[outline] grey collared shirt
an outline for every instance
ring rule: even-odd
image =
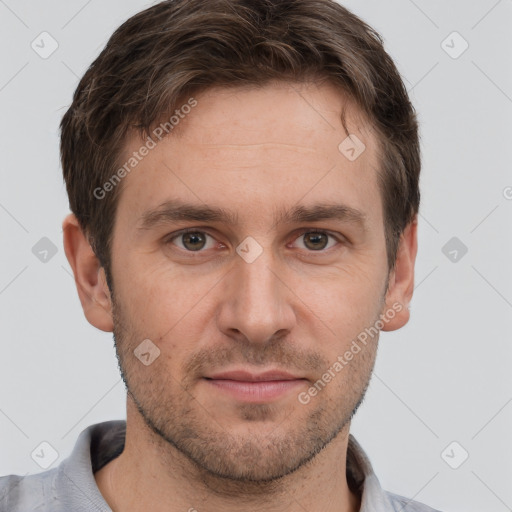
[[[64,460],[55,468],[36,474],[24,476],[12,475],[0,477],[0,512],[112,512],[95,483],[94,473],[121,453],[124,448],[126,421],[116,420],[92,425],[82,431],[70,456]],[[382,490],[368,458],[354,437],[350,434],[347,455],[347,477],[350,487],[361,493],[361,512],[439,512],[427,506],[398,495]]]

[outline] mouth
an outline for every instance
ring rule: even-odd
[[[206,383],[215,390],[242,402],[259,403],[264,403],[281,398],[302,386],[308,381],[303,377],[296,376],[286,372],[277,370],[273,370],[257,374],[242,370],[233,371],[220,373],[209,376],[203,378]]]

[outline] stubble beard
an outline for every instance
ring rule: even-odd
[[[176,450],[190,462],[190,469],[206,484],[220,494],[234,492],[259,493],[264,494],[277,487],[279,481],[307,464],[342,432],[347,435],[350,421],[363,401],[369,384],[375,360],[378,337],[364,348],[339,374],[305,406],[295,399],[283,417],[283,404],[243,404],[237,407],[237,420],[248,426],[239,433],[230,432],[228,427],[220,425],[208,410],[208,404],[200,404],[194,395],[194,387],[198,380],[185,376],[179,383],[162,363],[165,357],[160,357],[147,368],[132,353],[142,339],[133,334],[138,332],[113,296],[114,340],[119,367],[128,395],[160,448],[164,464],[168,464],[170,472],[176,471]],[[202,352],[186,365],[199,372],[194,376],[201,375],[200,368],[233,361],[252,364],[271,363],[286,369],[290,361],[298,362],[301,368],[307,367],[306,359],[319,378],[332,363],[311,352],[301,357],[288,346],[286,340],[278,340],[264,348],[247,345],[241,350],[239,343],[235,347],[243,356],[235,358],[235,349],[212,349]],[[263,433],[258,429],[258,422],[275,421],[275,428]],[[338,393],[333,392],[337,385]]]

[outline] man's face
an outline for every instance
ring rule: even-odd
[[[131,396],[150,428],[203,468],[215,474],[241,480],[268,480],[288,474],[307,462],[339,433],[347,434],[350,417],[362,399],[372,371],[378,336],[372,339],[308,401],[300,399],[350,347],[352,341],[386,311],[385,296],[388,277],[382,203],[377,184],[377,152],[375,138],[357,121],[349,104],[348,129],[366,145],[366,150],[353,162],[337,147],[347,138],[340,118],[345,99],[330,86],[276,84],[257,89],[212,89],[195,97],[198,103],[182,122],[180,137],[166,136],[124,179],[113,235],[112,274],[114,289],[114,330],[120,364]],[[153,214],[178,203],[221,210],[231,215],[231,221]],[[241,383],[248,376],[232,375],[215,381],[216,374],[245,370],[254,378],[268,371],[284,371],[297,378],[281,384]],[[304,212],[318,205],[344,206],[334,218],[284,217],[285,212]],[[151,340],[161,353],[150,365],[144,365],[133,353],[143,340]],[[133,136],[122,158],[127,160],[144,142]],[[150,357],[158,352],[149,348]]]

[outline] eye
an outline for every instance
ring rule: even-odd
[[[215,248],[215,246],[221,244],[215,240],[215,238],[203,231],[198,230],[194,228],[191,228],[174,234],[168,238],[165,242],[176,246],[182,250],[191,253],[205,252],[205,250]],[[340,239],[329,232],[314,230],[309,230],[301,233],[295,240],[295,242],[299,241],[299,248],[307,250],[309,252],[324,252],[330,249],[334,246],[340,243]]]
[[[335,245],[338,239],[329,233],[324,231],[308,231],[303,233],[295,240],[302,240],[302,248],[312,251],[323,251],[329,249]],[[329,238],[331,238],[334,243],[329,244]]]
[[[167,243],[171,243],[188,252],[199,252],[205,249],[209,249],[215,247],[215,239],[208,234],[204,232],[196,230],[187,230],[174,235],[165,242]]]

